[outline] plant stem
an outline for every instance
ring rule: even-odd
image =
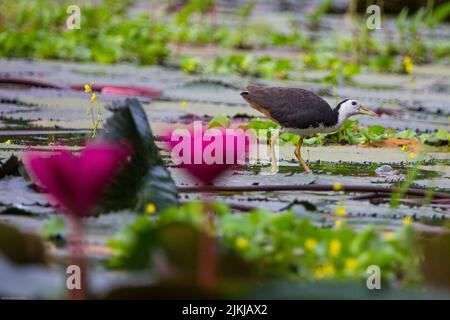
[[[87,269],[83,249],[84,231],[84,227],[83,222],[81,218],[71,217],[69,223],[70,221],[69,246],[69,256],[70,254],[69,264],[77,266],[80,268],[80,285],[81,283],[80,289],[69,289],[69,300],[82,300],[86,299],[87,287]]]
[[[212,216],[209,215],[210,207],[208,202],[204,200],[204,206],[203,210],[204,218],[204,224],[203,229],[200,233],[199,253],[198,270],[198,280],[200,286],[206,289],[212,289],[216,286],[217,282],[217,258],[216,245],[213,237],[208,233],[213,226]]]

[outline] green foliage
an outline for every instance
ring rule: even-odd
[[[382,126],[378,125],[374,125],[367,127],[359,127],[359,120],[347,119],[337,132],[326,134],[317,134],[306,138],[302,141],[306,145],[322,145],[326,143],[357,144],[355,145],[380,142],[389,138],[400,139],[416,139],[423,143],[437,146],[450,144],[450,133],[444,129],[439,129],[433,133],[429,134],[422,134],[418,136],[416,132],[410,129],[404,130],[398,132],[391,129],[387,130]],[[253,119],[247,124],[247,128],[251,128],[257,130],[261,129],[270,130],[277,130],[281,128],[275,123],[269,120]],[[280,143],[286,143],[297,144],[299,137],[292,133],[286,132],[280,135]]]
[[[280,58],[273,58],[269,56],[261,56],[257,57],[252,55],[234,54],[230,54],[232,55],[217,57],[204,68],[207,72],[220,75],[231,75],[235,74],[243,76],[249,76],[267,78],[274,78],[285,79],[289,78],[289,73],[293,67],[290,59]]]
[[[310,21],[310,22],[314,24],[319,22],[323,15],[331,8],[333,1],[334,0],[323,0],[311,14],[307,15],[307,17]]]
[[[304,33],[299,32],[297,26],[293,23],[291,30],[282,32],[276,30],[264,22],[248,22],[248,18],[256,2],[252,0],[236,11],[241,22],[234,26],[208,24],[203,17],[214,4],[214,0],[190,0],[177,14],[156,20],[146,15],[132,16],[128,14],[130,0],[108,0],[84,4],[80,30],[67,30],[64,25],[68,16],[66,3],[47,0],[30,1],[24,0],[4,0],[0,5],[2,16],[2,27],[0,31],[0,57],[15,57],[43,59],[58,59],[80,61],[93,61],[101,63],[113,63],[121,61],[133,62],[147,65],[168,63],[169,43],[202,45],[215,44],[221,47],[243,49],[274,47],[301,49],[305,53],[303,65],[309,69],[329,70],[323,81],[327,83],[336,84],[349,80],[368,64],[376,71],[389,72],[398,72],[402,70],[397,63],[407,54],[417,63],[426,62],[432,58],[445,59],[449,50],[445,43],[427,43],[422,40],[420,30],[424,25],[434,27],[446,18],[450,11],[450,6],[446,3],[436,8],[420,9],[412,18],[408,18],[408,12],[405,8],[397,18],[399,41],[382,41],[370,38],[370,32],[360,32],[356,40],[351,37],[336,37],[332,39],[314,39]],[[211,63],[184,56],[172,62],[187,73],[210,73],[222,75],[238,74],[244,76],[285,79],[294,78],[302,72],[294,58],[257,57],[247,55],[234,54],[215,58]],[[312,24],[316,24],[332,4],[332,0],[325,0],[307,17]],[[354,55],[355,49],[359,54],[351,61],[347,61],[349,55]]]
[[[384,72],[389,72],[393,70],[395,65],[395,59],[393,56],[389,55],[381,55],[376,57],[370,61],[370,65],[377,71]]]
[[[347,119],[342,125],[337,132],[327,135],[327,139],[328,139],[336,143],[341,143],[341,144],[345,143],[352,144],[361,144],[365,142],[365,139],[360,135],[358,131],[358,127],[359,121],[357,120]]]
[[[433,28],[435,27],[446,19],[450,14],[450,3],[444,3],[439,6],[433,9],[429,9],[429,13],[426,17],[425,22],[426,23],[428,27]]]
[[[182,24],[186,24],[190,22],[193,15],[195,14],[199,14],[203,16],[213,5],[214,7],[215,1],[213,0],[189,0],[178,13],[177,12],[176,19],[177,23]]]
[[[415,131],[410,129],[407,129],[399,132],[395,132],[391,134],[392,139],[393,138],[402,139],[412,139],[416,137],[416,133]]]
[[[386,282],[391,282],[403,280],[412,282],[418,279],[417,265],[419,256],[413,247],[414,237],[412,228],[406,227],[400,229],[388,238],[372,227],[367,227],[358,232],[344,227],[337,229],[328,229],[315,226],[306,219],[296,217],[291,211],[277,214],[261,209],[255,210],[247,214],[233,214],[226,205],[216,203],[207,209],[216,213],[211,230],[220,246],[236,252],[257,267],[261,275],[270,278],[274,277],[295,280],[327,279],[340,280],[360,280],[366,278],[366,268],[370,265],[378,265],[383,271],[381,275]],[[160,229],[175,224],[186,224],[199,229],[205,222],[204,205],[198,202],[190,202],[181,206],[168,209],[155,217],[141,216],[131,225],[126,227],[123,232],[109,244],[117,253],[109,262],[109,267],[122,268],[147,268],[153,266],[153,258],[158,254],[163,254],[169,250],[158,235]]]
[[[367,142],[378,142],[384,140],[386,137],[385,132],[385,128],[381,126],[378,125],[374,125],[367,128],[361,128],[360,132],[365,138]]]
[[[231,122],[230,119],[226,116],[221,115],[217,115],[212,118],[208,125],[208,128],[221,127],[228,128]]]
[[[247,128],[256,130],[258,135],[262,134],[257,131],[259,130],[267,130],[267,137],[268,142],[273,132],[280,129],[280,126],[273,122],[269,120],[269,121],[257,119],[253,119],[247,124]],[[279,138],[279,143],[284,144],[289,143],[287,144],[297,145],[299,141],[300,137],[294,133],[288,132],[282,132]]]
[[[270,120],[252,119],[247,125],[247,127],[253,129],[257,130],[262,129],[267,130],[274,129],[278,129],[279,127],[277,124]]]
[[[125,14],[129,1],[106,0],[95,6],[87,4],[83,6],[81,25],[81,29],[69,30],[65,28],[65,23],[68,16],[66,10],[68,6],[63,3],[58,4],[53,1],[43,0],[34,1],[18,0],[5,0],[0,4],[3,20],[3,26],[0,30],[0,57],[16,57],[46,59],[60,59],[80,61],[94,61],[102,63],[113,63],[119,61],[130,61],[145,64],[161,63],[165,60],[169,53],[166,43],[157,25],[149,20],[149,16],[129,17]]]
[[[450,133],[444,129],[441,128],[431,134],[427,134],[427,133],[422,134],[418,137],[419,141],[426,144],[439,146],[442,145],[450,145]]]
[[[244,19],[248,18],[251,14],[256,4],[256,1],[252,0],[253,1],[250,1],[246,4],[241,7],[238,8],[236,12],[238,16]]]
[[[41,233],[44,238],[51,239],[62,235],[66,233],[67,232],[66,227],[66,225],[64,219],[60,216],[54,216],[46,222],[43,226],[41,230]]]
[[[180,61],[180,66],[183,71],[189,74],[194,74],[201,73],[203,69],[203,67],[201,63],[201,59],[193,57],[182,57]]]

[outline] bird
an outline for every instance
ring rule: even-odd
[[[318,133],[331,133],[337,131],[342,125],[346,119],[352,116],[361,114],[372,116],[376,116],[377,114],[363,106],[360,102],[354,99],[346,99],[337,104],[334,109],[323,99],[314,93],[305,89],[288,87],[274,87],[250,85],[241,94],[244,100],[252,107],[280,126],[282,128],[271,136],[270,142],[271,158],[271,169],[272,173],[278,173],[278,168],[274,148],[276,141],[281,133],[286,132],[291,132],[300,136],[300,140],[296,146],[294,154],[306,173],[312,172],[302,157],[300,151],[304,138],[310,135]]]

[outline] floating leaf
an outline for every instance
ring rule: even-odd
[[[230,123],[230,119],[226,116],[221,115],[217,115],[212,118],[208,125],[208,128],[218,127],[222,127],[226,128],[229,127]]]
[[[54,216],[44,224],[41,230],[41,233],[44,238],[48,238],[48,239],[60,236],[64,233],[66,233],[66,225],[64,219],[60,216]]]

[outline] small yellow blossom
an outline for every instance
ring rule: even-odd
[[[404,69],[406,73],[410,74],[412,73],[414,68],[411,58],[409,56],[405,56],[403,60]]]
[[[90,99],[92,103],[96,98],[96,94],[94,93],[92,93]]]
[[[334,182],[336,183],[333,183],[332,187],[334,191],[338,191],[342,190],[342,184],[338,182]]]
[[[358,264],[358,262],[356,258],[347,258],[345,261],[345,269],[348,271],[353,271],[357,268]]]
[[[317,242],[316,240],[312,238],[308,238],[305,242],[305,245],[304,245],[307,250],[312,251],[317,247]]]
[[[340,241],[335,239],[331,241],[329,247],[329,254],[333,257],[335,257],[339,255],[341,251],[341,246],[342,246]]]
[[[318,279],[322,279],[334,275],[335,271],[335,269],[333,265],[329,263],[327,263],[317,268],[316,268],[314,272],[314,277]]]
[[[341,228],[344,224],[342,220],[336,220],[335,223],[335,227],[337,228]]]
[[[249,247],[249,243],[247,239],[243,237],[237,237],[235,240],[235,246],[239,249],[245,249]]]
[[[11,145],[12,143],[12,141],[10,140],[8,140],[4,142],[4,144]]]
[[[340,206],[336,208],[336,215],[340,217],[344,217],[346,214],[346,210],[344,206]]]
[[[156,211],[156,206],[152,203],[148,203],[146,207],[146,213],[150,215],[155,213]]]
[[[406,152],[408,150],[408,146],[407,145],[403,145],[402,147],[402,151]]]
[[[415,155],[414,152],[411,152],[409,155],[410,159],[415,159]]]
[[[86,84],[84,86],[84,92],[89,93],[87,92],[92,92],[92,89],[90,85]]]
[[[413,222],[413,218],[409,216],[408,216],[404,218],[403,221],[404,226],[410,226]]]
[[[184,110],[187,106],[187,101],[186,100],[182,100],[181,102],[181,106]]]
[[[394,240],[394,236],[392,232],[389,232],[384,235],[384,239],[389,242],[393,241]]]

